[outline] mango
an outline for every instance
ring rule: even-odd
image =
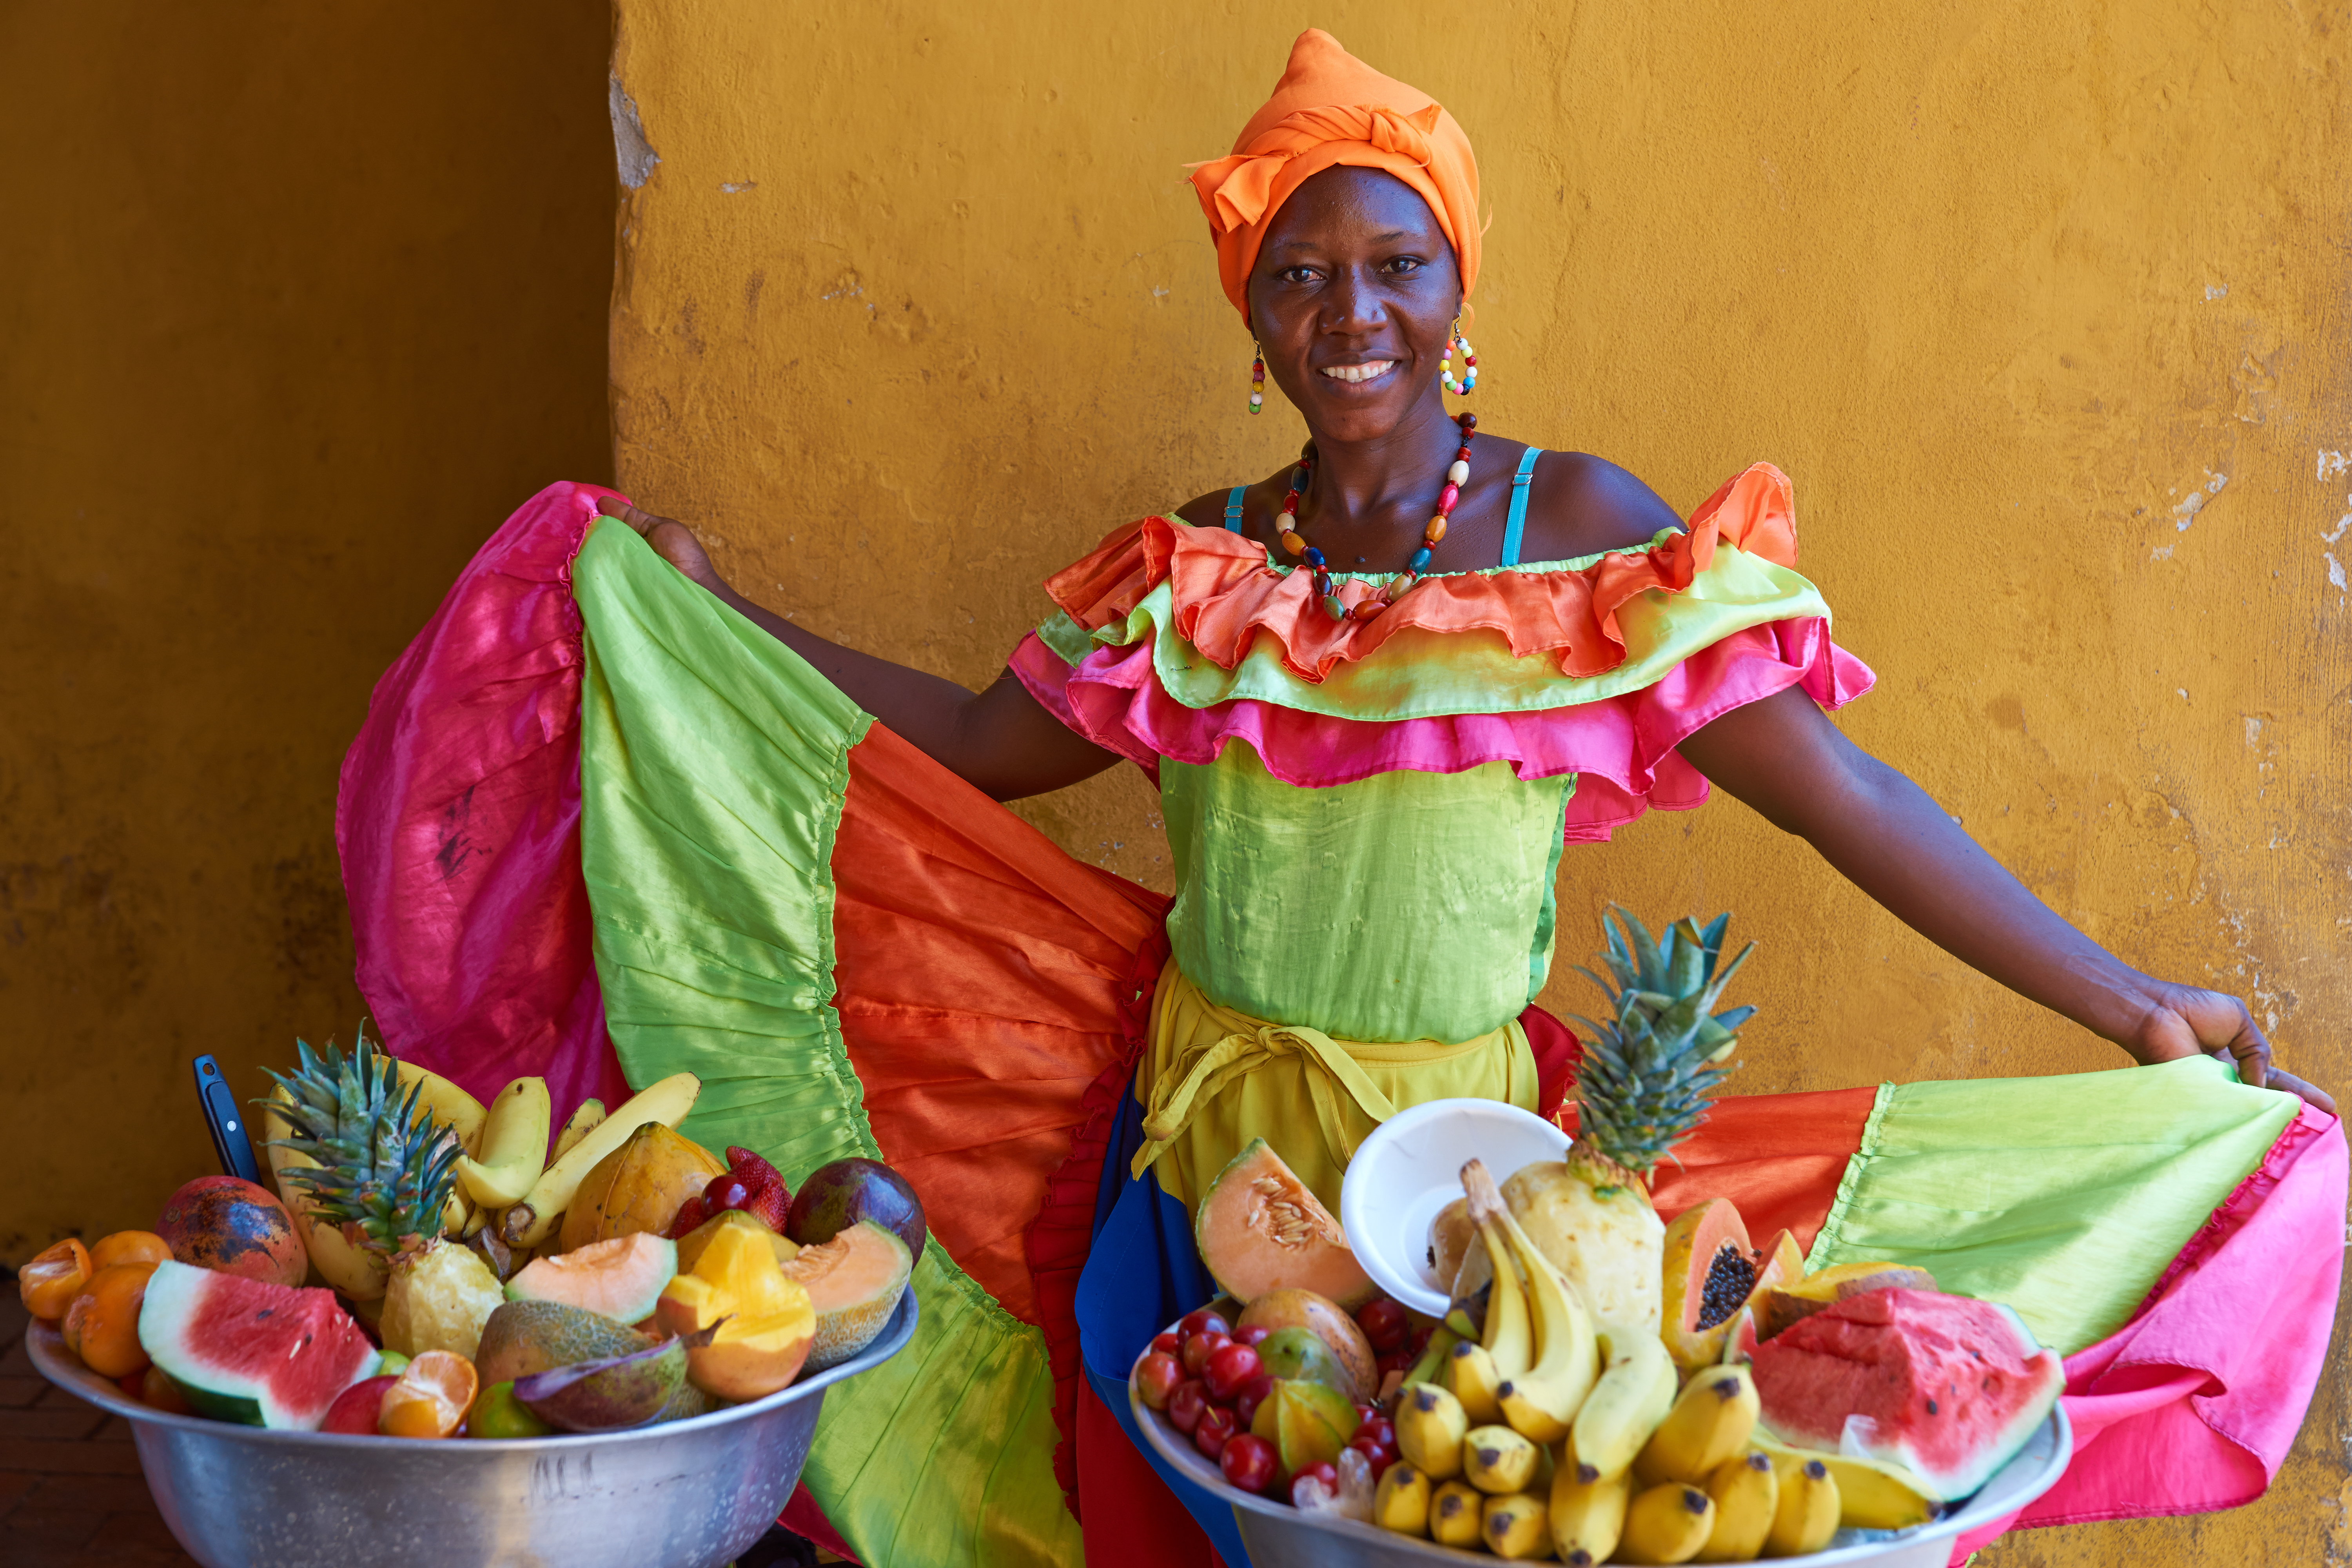
[[[726,1167],[714,1154],[657,1121],[639,1127],[583,1177],[566,1210],[560,1232],[562,1250],[568,1252],[589,1243],[644,1232],[666,1236],[686,1199],[696,1196]]]
[[[785,1276],[763,1234],[747,1226],[724,1226],[703,1247],[693,1270],[672,1279],[656,1305],[656,1321],[665,1331],[682,1336],[703,1336],[703,1342],[687,1352],[688,1374],[696,1385],[721,1399],[738,1401],[761,1398],[790,1384],[802,1370],[815,1342],[817,1319],[807,1288]]]

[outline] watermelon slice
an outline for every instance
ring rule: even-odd
[[[362,1331],[326,1289],[299,1289],[167,1261],[155,1266],[138,1320],[140,1342],[152,1361],[176,1384],[196,1412],[217,1419],[277,1429],[316,1430],[344,1389],[374,1373],[382,1358]]]
[[[1765,1425],[1793,1445],[1891,1461],[1914,1471],[1948,1502],[1972,1494],[2026,1442],[2046,1418],[2066,1380],[2059,1355],[2040,1347],[2015,1312],[2002,1305],[1931,1291],[1891,1288],[1851,1297],[1794,1324],[1753,1350],[1752,1369]]]

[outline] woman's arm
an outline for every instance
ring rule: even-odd
[[[672,565],[799,654],[864,710],[950,771],[1000,801],[1063,788],[1105,770],[1121,759],[1074,733],[1038,703],[1009,671],[977,695],[954,682],[832,643],[745,599],[720,577],[690,531],[682,525],[604,497],[599,501],[599,512],[627,521]]]
[[[1989,855],[1907,776],[1854,747],[1801,690],[1793,688],[1724,714],[1687,739],[1678,750],[1700,772],[1783,829],[1809,840],[1833,867],[1912,929],[1983,973],[2120,1046],[2144,1065],[2201,1052],[2233,1057],[2243,1082],[2289,1090],[2333,1113],[2330,1096],[2271,1065],[2268,1044],[2242,1001],[2221,993],[2158,981],[2127,966],[2060,918]]]

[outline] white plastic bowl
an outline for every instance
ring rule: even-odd
[[[1342,1186],[1340,1222],[1351,1249],[1372,1280],[1396,1300],[1425,1315],[1443,1316],[1449,1303],[1450,1280],[1439,1280],[1428,1261],[1430,1226],[1443,1207],[1463,1194],[1459,1172],[1469,1159],[1480,1159],[1498,1184],[1528,1164],[1562,1160],[1570,1142],[1568,1133],[1541,1117],[1502,1102],[1477,1099],[1452,1099],[1428,1102],[1393,1116],[1363,1142],[1349,1163]]]

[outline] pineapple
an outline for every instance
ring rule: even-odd
[[[1623,931],[1603,921],[1609,951],[1601,956],[1616,984],[1579,966],[1611,997],[1615,1016],[1603,1023],[1578,1017],[1588,1035],[1577,1080],[1580,1130],[1564,1162],[1527,1167],[1504,1184],[1505,1199],[1539,1247],[1578,1286],[1601,1321],[1660,1329],[1664,1227],[1649,1201],[1646,1180],[1656,1163],[1704,1120],[1710,1093],[1728,1074],[1720,1064],[1736,1045],[1737,1030],[1755,1011],[1744,1006],[1712,1015],[1710,1009],[1754,946],[1718,966],[1727,913],[1703,929],[1686,918],[1655,937],[1626,910],[1612,905]]]
[[[504,1298],[498,1278],[473,1251],[441,1240],[456,1185],[456,1160],[464,1151],[453,1129],[420,1110],[421,1085],[401,1092],[394,1061],[368,1038],[362,1022],[354,1053],[348,1058],[331,1043],[322,1056],[298,1039],[299,1065],[292,1076],[273,1074],[284,1094],[264,1103],[286,1122],[289,1135],[275,1142],[315,1163],[283,1170],[280,1180],[305,1190],[307,1207],[318,1222],[337,1227],[354,1249],[388,1272],[379,1331],[386,1349],[412,1356],[436,1348],[473,1358],[484,1321]]]

